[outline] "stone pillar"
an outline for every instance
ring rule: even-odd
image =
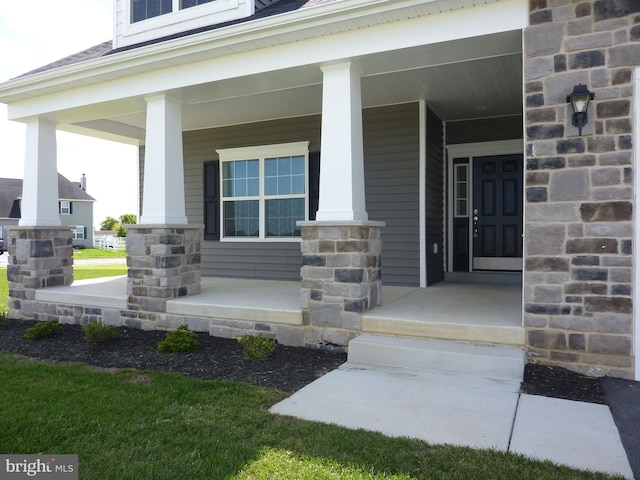
[[[73,281],[73,258],[72,231],[67,227],[10,227],[8,235],[8,259],[7,276],[9,283],[9,318],[47,320],[49,318],[40,318],[35,311],[35,290],[52,286],[69,286]]]
[[[640,2],[578,1],[530,1],[529,25],[524,32],[526,153],[525,258],[523,282],[526,347],[530,361],[557,365],[587,374],[633,378],[633,312],[638,286],[633,284],[634,218],[634,171],[638,160],[633,153],[633,69],[640,64],[637,26]],[[583,83],[596,95],[589,109],[589,122],[580,135],[571,124],[571,108],[565,101],[574,86]]]
[[[364,312],[380,304],[382,295],[381,266],[381,256],[382,244],[380,235],[384,222],[360,221],[328,221],[324,222],[298,222],[302,229],[302,268],[301,297],[303,316],[303,321],[306,326],[306,344],[344,346],[361,330],[361,317]]]
[[[128,283],[127,281],[128,307],[129,311],[138,311],[138,319],[156,321],[155,314],[166,312],[166,301],[173,298],[200,293],[200,244],[202,237],[202,226],[172,225],[128,225],[127,246]]]

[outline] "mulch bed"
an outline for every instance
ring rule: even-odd
[[[260,386],[275,388],[290,393],[298,390],[346,361],[346,354],[322,350],[278,345],[272,355],[265,361],[246,361],[242,359],[242,348],[236,340],[213,337],[204,332],[197,335],[202,348],[192,352],[179,354],[159,352],[157,346],[167,333],[159,331],[144,331],[119,327],[119,339],[94,346],[86,341],[80,325],[65,325],[62,333],[50,339],[32,341],[23,338],[26,329],[34,325],[35,321],[22,321],[8,319],[0,332],[0,350],[36,358],[63,361],[81,362],[105,368],[128,368],[172,372],[199,379],[240,381]],[[526,368],[521,389],[523,393],[596,403],[606,403],[605,395],[598,379],[585,376],[561,368],[528,364]]]
[[[259,386],[270,387],[289,393],[298,390],[346,361],[346,354],[314,349],[278,345],[269,358],[263,361],[246,361],[242,359],[243,350],[236,340],[213,337],[205,333],[197,333],[201,347],[196,351],[178,354],[157,351],[157,344],[164,339],[166,332],[137,330],[124,327],[119,328],[119,339],[92,346],[88,343],[80,326],[66,324],[62,333],[49,339],[27,340],[23,336],[27,329],[37,322],[8,319],[0,330],[0,350],[34,358],[62,361],[81,362],[104,368],[131,368],[143,370],[154,370],[177,373],[191,377],[208,380],[227,380],[244,382]]]

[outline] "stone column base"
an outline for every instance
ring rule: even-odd
[[[382,244],[380,235],[384,222],[356,221],[324,221],[320,222],[297,222],[302,228],[302,241],[301,298],[303,318],[306,328],[307,344],[343,346],[361,330],[361,317],[364,312],[380,304],[382,296],[381,265],[381,256]]]
[[[138,312],[139,319],[154,320],[154,314],[166,312],[166,301],[177,297],[197,294],[201,291],[200,278],[200,245],[203,227],[187,225],[129,225],[127,236],[127,254],[128,276],[127,289],[129,310]]]
[[[8,227],[8,259],[7,276],[9,283],[9,314],[10,318],[45,320],[49,318],[39,318],[35,310],[35,293],[37,289],[53,286],[68,286],[73,282],[73,257],[72,234],[70,227]]]

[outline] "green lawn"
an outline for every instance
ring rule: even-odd
[[[73,255],[73,259],[96,258],[121,258],[126,257],[126,251],[123,249],[119,250],[107,249],[103,249],[88,248],[84,249],[75,249]]]
[[[38,452],[79,455],[80,479],[365,479],[589,479],[610,477],[585,473],[504,453],[440,446],[430,446],[420,441],[388,438],[376,433],[356,431],[268,414],[268,407],[283,397],[280,392],[241,383],[203,381],[155,372],[127,371],[102,371],[82,365],[41,362],[0,354],[0,432],[0,452],[34,454]]]

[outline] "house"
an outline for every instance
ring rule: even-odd
[[[96,200],[86,193],[86,179],[84,175],[79,183],[72,182],[58,173],[58,197],[57,206],[61,225],[71,227],[71,235],[73,246],[93,247],[93,204]],[[20,179],[8,179],[0,178],[0,226],[5,227],[18,226],[21,216],[21,202],[24,182]]]
[[[0,84],[0,101],[7,104],[9,118],[27,124],[25,185],[20,226],[8,247],[17,265],[7,271],[13,286],[10,314],[45,319],[57,306],[30,303],[40,285],[70,285],[72,274],[64,248],[50,252],[63,267],[46,274],[26,270],[25,252],[37,252],[45,237],[66,244],[55,207],[56,130],[64,130],[139,145],[142,205],[140,224],[128,230],[129,271],[125,304],[69,318],[78,322],[100,319],[148,328],[166,328],[187,320],[214,334],[263,331],[289,344],[343,346],[367,327],[366,319],[381,306],[383,288],[438,288],[457,276],[477,284],[501,276],[514,278],[520,308],[512,342],[525,348],[530,361],[559,365],[590,374],[640,379],[640,320],[636,312],[639,208],[635,208],[634,184],[638,183],[640,95],[640,3],[636,0],[220,0],[215,1],[116,0],[113,40]],[[203,280],[212,277],[299,282],[300,320],[291,323],[190,315],[178,309],[179,301],[201,295]],[[582,91],[575,114],[569,97]],[[460,283],[459,304],[470,298]],[[19,248],[21,242],[36,242],[34,248]],[[455,337],[474,325],[456,329]]]

